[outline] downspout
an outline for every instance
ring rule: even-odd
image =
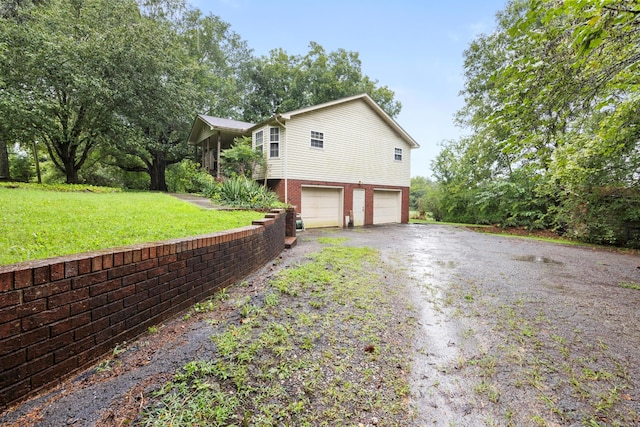
[[[284,203],[289,203],[288,200],[288,188],[287,167],[287,153],[285,148],[284,153],[284,180],[285,186],[284,199]],[[278,116],[277,114],[273,116],[275,120],[286,132],[286,127],[283,123],[278,120]],[[283,147],[285,147],[285,144],[283,144]],[[286,133],[285,131],[285,135],[286,137]]]

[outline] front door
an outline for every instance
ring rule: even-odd
[[[365,210],[365,189],[353,189],[353,218],[354,226],[364,226]]]

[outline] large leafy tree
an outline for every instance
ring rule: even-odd
[[[191,116],[197,105],[199,93],[195,81],[198,71],[197,62],[188,55],[182,40],[173,23],[156,9],[152,9],[153,14],[140,17],[138,34],[125,66],[128,78],[119,89],[124,95],[123,102],[118,104],[120,136],[112,140],[115,150],[111,152],[119,166],[125,170],[146,173],[150,176],[150,190],[168,191],[165,179],[166,166],[183,160],[189,151],[185,141]]]
[[[8,145],[19,140],[18,132],[21,127],[16,125],[21,102],[14,79],[19,76],[12,71],[19,65],[13,62],[22,60],[19,56],[13,55],[8,51],[11,44],[10,39],[17,26],[25,24],[26,10],[44,2],[44,0],[7,0],[0,3],[0,116],[4,117],[0,123],[0,181],[11,179],[8,151]]]
[[[253,58],[252,51],[241,37],[231,29],[230,24],[211,14],[205,16],[199,9],[188,9],[179,23],[178,31],[182,36],[190,57],[195,59],[199,67],[199,73],[196,83],[201,94],[200,101],[197,111],[218,117],[224,117],[240,119],[242,115],[241,107],[243,98],[248,90],[247,72],[253,64]]]
[[[144,47],[142,51],[135,52],[130,60],[132,65],[131,78],[126,87],[128,101],[122,106],[124,131],[112,147],[111,154],[121,168],[130,171],[149,173],[151,190],[167,191],[165,176],[167,166],[181,161],[192,154],[192,149],[186,142],[194,112],[199,111],[221,116],[238,117],[238,97],[242,95],[242,69],[251,59],[250,51],[239,37],[231,31],[229,25],[213,15],[203,16],[199,10],[189,8],[183,1],[167,1],[142,2],[144,32],[138,41]]]
[[[342,49],[328,53],[319,44],[312,42],[308,53],[303,56],[287,54],[283,49],[272,50],[269,56],[257,58],[254,64],[248,71],[249,91],[245,98],[243,108],[243,119],[249,121],[258,121],[276,113],[289,111],[361,93],[368,93],[390,116],[395,117],[400,112],[401,104],[394,100],[394,92],[385,86],[379,86],[377,81],[371,79],[362,73],[358,52],[349,52]]]
[[[118,89],[127,78],[120,68],[126,60],[139,18],[137,5],[131,0],[49,0],[38,6],[18,9],[20,20],[2,21],[5,49],[5,64],[10,66],[7,92],[12,98],[12,113],[11,130],[25,134],[45,144],[50,158],[58,169],[65,174],[67,183],[78,182],[78,172],[94,149],[113,134],[119,97]]]
[[[638,204],[639,149],[638,89],[640,64],[640,9],[634,0],[613,0],[548,2],[533,0],[512,0],[498,16],[496,32],[476,38],[465,54],[465,106],[458,115],[459,123],[471,130],[469,137],[447,144],[433,166],[445,190],[445,212],[462,212],[468,216],[496,219],[503,223],[535,224],[559,227],[587,240],[613,242],[619,239],[622,220],[640,220]],[[463,206],[451,196],[465,193],[467,203]],[[481,215],[496,210],[501,211],[499,215]],[[502,199],[510,203],[495,202]]]

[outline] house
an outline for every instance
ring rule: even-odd
[[[219,174],[217,163],[220,153],[238,136],[251,136],[253,148],[264,153],[267,166],[254,171],[254,179],[264,182],[279,195],[280,200],[295,206],[302,217],[306,227],[339,227],[389,223],[407,223],[409,218],[409,199],[411,150],[419,147],[416,141],[365,93],[285,113],[277,114],[257,124],[248,123],[199,115],[195,120],[189,139],[190,143],[200,147],[203,167],[215,175]]]

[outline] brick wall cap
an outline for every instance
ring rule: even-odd
[[[65,255],[34,260],[26,261],[18,263],[6,265],[0,265],[0,273],[6,273],[48,266],[52,264],[68,262],[90,260],[97,256],[108,255],[150,248],[166,245],[181,243],[206,238],[232,234],[255,229],[255,224],[243,227],[194,236],[191,236],[155,242],[136,244],[128,246],[124,246],[98,250],[82,253]]]

